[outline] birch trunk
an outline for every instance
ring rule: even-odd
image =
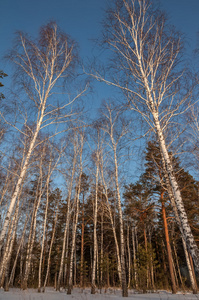
[[[13,286],[15,272],[18,258],[22,245],[24,241],[25,231],[26,233],[26,228],[29,218],[29,216],[27,216],[26,219],[22,235],[20,241],[20,243],[18,247],[14,263],[10,276],[9,283],[9,287],[10,285]]]
[[[147,77],[145,72],[144,72],[142,60],[138,49],[138,45],[137,43],[136,48],[139,66],[143,81],[145,87],[148,100],[148,105],[152,114],[154,122],[155,130],[157,134],[158,140],[165,165],[165,170],[168,176],[170,185],[172,189],[173,195],[178,212],[182,227],[183,233],[185,237],[186,243],[192,256],[197,271],[199,272],[199,250],[195,242],[188,220],[187,215],[185,211],[183,202],[180,190],[178,184],[174,175],[173,167],[169,156],[165,141],[165,138],[163,134],[163,131],[160,124],[158,111],[155,106],[156,101],[153,97],[153,94]]]
[[[129,223],[127,220],[127,244],[128,260],[128,289],[130,288],[131,280],[131,257],[130,248],[129,233]]]
[[[16,213],[12,221],[9,225],[7,237],[6,241],[6,245],[4,251],[2,264],[0,272],[0,284],[1,288],[3,288],[6,272],[9,262],[9,255],[10,249],[12,242],[12,233],[14,225],[16,221]]]
[[[13,219],[10,223],[9,226],[6,242],[5,248],[2,260],[1,260],[0,279],[0,286],[2,287],[4,283],[5,274],[8,267],[9,262],[12,251],[14,241],[16,234],[18,221],[19,217],[18,218],[19,210],[19,201],[18,199]],[[21,191],[20,189],[20,193],[21,195]]]
[[[151,240],[151,232],[149,229],[149,236],[150,252],[150,262],[151,278],[151,285],[153,291],[155,288],[154,278],[154,274],[153,259],[153,250]]]
[[[43,175],[42,166],[42,160],[41,158],[40,169],[40,176],[38,182],[35,200],[34,207],[33,215],[32,216],[31,229],[30,229],[28,245],[26,259],[24,275],[23,282],[23,288],[24,290],[27,289],[27,284],[29,276],[31,264],[33,247],[35,239],[36,231],[37,217],[37,213],[41,202],[42,194]]]
[[[92,271],[91,290],[91,294],[95,294],[96,282],[96,267],[97,249],[97,221],[98,203],[98,188],[99,164],[99,153],[97,150],[96,157],[96,166],[95,185],[95,198],[93,206],[93,222],[94,226],[93,237],[94,241],[93,242],[93,256]]]
[[[52,164],[52,147],[51,149],[50,156],[50,160],[48,166],[48,172],[45,186],[46,190],[46,202],[45,207],[46,205],[44,221],[43,226],[43,233],[41,250],[40,257],[39,267],[38,286],[38,292],[41,292],[41,273],[43,256],[45,240],[46,235],[47,217],[49,201],[49,185],[51,176],[55,168],[56,168],[61,156],[62,152],[62,150],[58,157],[53,167]],[[44,292],[45,288],[45,286],[43,290]],[[54,241],[54,237],[53,235],[53,239]],[[48,265],[47,268],[48,270]],[[56,215],[57,217],[57,214]],[[48,274],[48,271],[47,272]],[[48,278],[48,275],[47,276]]]
[[[121,273],[122,275],[121,267],[121,263],[119,247],[117,238],[115,224],[114,222],[112,213],[111,208],[109,203],[108,194],[108,190],[106,182],[104,176],[103,165],[103,161],[101,156],[101,165],[100,163],[101,174],[103,185],[106,202],[107,209],[108,211],[111,224],[114,238],[116,250],[117,266],[118,273],[120,284],[122,284],[122,278]]]
[[[0,252],[2,247],[3,243],[16,202],[26,174],[31,156],[36,146],[36,141],[40,130],[58,122],[61,120],[62,123],[67,120],[71,113],[65,110],[84,92],[81,92],[72,99],[60,106],[55,107],[55,103],[48,101],[53,92],[53,87],[56,85],[57,81],[69,74],[67,71],[71,67],[73,59],[74,43],[70,40],[68,36],[61,33],[58,27],[55,23],[52,22],[40,28],[40,35],[36,42],[30,39],[23,33],[18,33],[18,38],[20,42],[18,42],[17,48],[14,48],[9,57],[11,62],[17,67],[16,74],[20,73],[19,78],[23,78],[21,82],[19,81],[20,86],[26,92],[29,102],[27,102],[28,111],[25,111],[24,116],[27,116],[24,122],[25,130],[17,129],[14,123],[12,126],[26,136],[28,136],[25,131],[27,128],[30,133],[29,138],[29,145],[25,159],[21,163],[21,167],[16,185],[8,207],[6,216],[0,235]],[[27,112],[32,110],[34,110],[36,118],[33,121],[32,116]],[[36,125],[34,125],[32,130],[26,125],[31,123]],[[6,122],[10,125],[12,123]]]
[[[193,276],[191,283],[192,284],[193,294],[197,294],[197,290],[198,290],[197,286],[197,282],[194,269],[193,262],[191,255],[189,254],[190,263]],[[193,284],[192,282],[193,280]]]
[[[0,236],[0,250],[1,250],[3,243],[3,241],[7,231],[11,217],[17,198],[20,190],[22,186],[22,183],[24,179],[26,171],[27,170],[29,161],[35,145],[36,139],[38,135],[41,125],[43,119],[44,109],[43,109],[41,113],[41,117],[37,125],[37,127],[32,140],[30,144],[29,150],[24,163],[21,170],[19,177],[19,178],[16,185],[15,190],[11,199],[10,203],[2,230]]]
[[[43,287],[43,292],[45,292],[45,290],[49,274],[50,268],[50,263],[52,248],[54,241],[55,233],[56,229],[56,225],[58,217],[58,210],[59,204],[59,200],[58,198],[57,205],[55,211],[55,217],[52,233],[50,246],[48,255],[47,268],[46,274]]]
[[[106,23],[106,29],[104,42],[110,46],[116,54],[118,64],[115,65],[116,69],[116,74],[120,70],[122,75],[115,76],[113,82],[106,80],[96,72],[96,78],[118,87],[123,90],[128,102],[132,109],[141,114],[143,118],[154,131],[157,135],[159,144],[165,163],[166,169],[181,223],[187,246],[191,255],[197,272],[199,273],[199,250],[193,236],[184,207],[183,201],[179,187],[174,174],[172,163],[169,157],[166,141],[164,134],[170,123],[172,118],[182,113],[183,105],[185,105],[185,112],[191,104],[186,100],[191,98],[192,86],[186,94],[182,95],[181,90],[187,90],[183,88],[180,81],[184,73],[184,65],[180,74],[178,65],[182,47],[181,37],[177,32],[169,30],[166,24],[164,15],[157,12],[148,1],[133,0],[129,1],[123,0],[120,7],[115,5],[114,9],[109,11],[109,22]]]
[[[46,200],[45,207],[46,205],[45,214],[43,228],[43,233],[41,249],[39,265],[38,284],[38,292],[41,292],[41,280],[42,264],[44,248],[46,233],[47,214],[48,212],[49,195],[49,184],[50,178],[49,175],[47,179],[46,190]]]
[[[132,237],[133,253],[133,258],[134,272],[135,288],[138,289],[138,285],[137,270],[137,265],[136,254],[135,239],[135,228],[133,225],[132,230]]]
[[[146,284],[147,288],[149,288],[150,278],[149,269],[148,254],[148,245],[146,233],[146,228],[144,223],[144,229],[143,233],[144,231],[144,235],[145,249],[147,258],[146,265],[147,269],[146,270],[146,280],[147,278],[146,282],[147,280]],[[144,293],[146,293],[145,287],[144,289]]]
[[[165,176],[167,189],[171,203],[174,214],[175,215],[175,219],[178,225],[179,229],[181,233],[182,242],[186,260],[187,268],[188,268],[189,276],[193,292],[195,295],[197,292],[197,285],[195,280],[194,279],[194,272],[192,268],[191,267],[188,251],[186,242],[185,241],[185,237],[182,226],[179,216],[176,204],[173,196],[173,192],[171,189],[171,188],[167,172],[166,173],[166,169],[164,159],[162,159],[163,165],[164,174]]]
[[[81,147],[80,160],[80,165],[81,167],[79,171],[79,175],[78,186],[76,196],[76,209],[75,218],[73,226],[72,237],[72,241],[71,254],[69,272],[69,281],[67,294],[71,294],[73,283],[73,274],[74,256],[75,246],[76,236],[77,226],[79,215],[79,200],[81,189],[81,185],[82,167],[82,149]],[[83,143],[82,146],[83,148]]]
[[[122,296],[124,297],[128,297],[128,289],[126,279],[125,257],[124,248],[125,247],[124,242],[124,238],[123,221],[123,217],[121,203],[120,193],[119,186],[118,167],[117,161],[116,148],[114,148],[114,155],[115,173],[115,179],[117,195],[118,207],[119,218],[120,226],[120,242],[121,254],[121,258],[122,284]]]
[[[177,253],[174,241],[173,242],[173,247],[175,258],[176,263],[178,272],[178,274],[180,281],[182,289],[185,291],[185,289],[181,274],[180,270],[180,266],[179,265]]]
[[[197,272],[199,272],[199,250],[195,242],[188,220],[184,207],[184,206],[179,187],[175,178],[172,165],[169,157],[165,142],[159,122],[156,113],[154,117],[155,120],[159,142],[161,149],[162,154],[164,159],[166,171],[168,175],[173,194],[178,213],[182,227],[181,229],[185,238],[186,243],[194,261]]]
[[[74,176],[76,167],[77,153],[77,149],[75,149],[75,145],[74,144],[74,149],[73,164],[72,171],[69,188],[67,202],[67,208],[66,223],[64,233],[63,243],[62,248],[62,252],[60,266],[58,279],[57,284],[57,290],[60,290],[60,286],[61,280],[63,273],[64,259],[66,247],[66,241],[69,225],[71,210],[71,197],[73,185]]]

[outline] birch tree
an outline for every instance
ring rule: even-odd
[[[28,167],[31,156],[37,146],[37,138],[40,131],[45,130],[48,126],[56,124],[62,125],[65,122],[70,119],[73,113],[72,108],[73,103],[83,92],[72,93],[59,102],[53,96],[55,92],[58,92],[57,88],[57,84],[72,78],[71,74],[74,70],[77,60],[77,53],[74,41],[60,30],[56,24],[52,22],[40,28],[39,37],[35,40],[31,39],[25,34],[21,32],[17,33],[17,38],[16,43],[8,58],[16,66],[16,81],[18,85],[23,90],[22,99],[25,99],[21,108],[18,102],[18,106],[20,110],[20,121],[15,119],[13,123],[6,119],[3,111],[0,111],[1,119],[17,131],[24,135],[29,137],[29,146],[24,159],[21,163],[21,167],[18,173],[18,179],[16,183],[15,188],[8,207],[6,216],[0,236],[0,249],[1,249],[18,196],[20,189]],[[61,129],[63,130],[63,125]]]
[[[121,117],[121,111],[115,108],[115,110],[111,104],[106,104],[104,108],[103,119],[102,129],[108,137],[108,145],[110,148],[113,157],[114,173],[115,183],[117,202],[117,206],[119,218],[120,228],[120,247],[121,267],[121,271],[122,289],[123,297],[128,297],[128,289],[126,279],[126,266],[124,248],[125,250],[124,237],[124,231],[123,216],[121,198],[120,192],[119,177],[119,163],[118,154],[121,142],[121,139],[124,143],[123,137],[127,134],[128,130],[128,126],[125,121]]]
[[[96,137],[97,135],[95,149],[92,155],[93,160],[95,164],[95,170],[96,168],[95,175],[95,195],[92,197],[94,198],[93,203],[93,254],[92,269],[91,288],[91,294],[95,294],[96,284],[96,275],[97,255],[97,245],[97,226],[98,206],[98,201],[99,181],[99,173],[100,153],[100,130],[98,129],[97,128]]]
[[[170,184],[181,222],[182,229],[185,237],[186,243],[193,259],[197,271],[199,272],[199,250],[193,236],[184,207],[180,190],[174,174],[172,162],[169,157],[168,150],[169,144],[165,133],[174,117],[179,116],[190,106],[190,98],[192,90],[187,88],[185,82],[181,85],[185,70],[181,68],[180,61],[182,54],[183,43],[180,35],[168,26],[164,14],[160,11],[154,8],[151,0],[117,0],[113,8],[108,9],[103,39],[104,45],[113,51],[113,55],[110,61],[111,78],[107,79],[96,72],[91,73],[97,79],[118,87],[123,91],[130,109],[139,113],[148,125],[156,134],[160,147]]]
[[[75,194],[74,215],[74,219],[72,233],[72,242],[71,253],[69,271],[69,278],[68,289],[67,294],[71,294],[72,289],[73,285],[73,269],[74,259],[75,245],[77,228],[79,215],[79,207],[81,187],[81,181],[83,166],[82,157],[83,153],[84,139],[84,132],[80,133],[82,134],[79,133],[78,139],[78,143],[77,148],[78,146],[79,161],[79,165],[77,185]]]

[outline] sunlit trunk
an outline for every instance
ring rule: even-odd
[[[163,193],[161,193],[162,208],[162,212],[164,227],[165,233],[166,245],[167,249],[168,261],[170,273],[171,280],[172,286],[172,293],[176,294],[177,290],[176,285],[174,273],[172,259],[172,254],[170,244],[168,229],[166,214],[166,212],[163,200]]]

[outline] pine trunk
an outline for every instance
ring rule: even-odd
[[[175,279],[173,266],[172,259],[172,254],[170,245],[169,236],[168,227],[167,223],[166,212],[163,200],[163,193],[161,193],[162,209],[163,220],[165,233],[166,245],[167,249],[168,261],[169,265],[170,275],[172,286],[172,293],[175,294],[176,294],[177,291]]]

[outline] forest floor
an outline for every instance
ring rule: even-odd
[[[90,289],[86,289],[82,290],[77,288],[74,288],[71,295],[67,295],[66,291],[64,290],[57,292],[52,288],[47,288],[45,293],[38,293],[36,289],[29,289],[25,291],[16,288],[12,288],[6,293],[2,288],[0,291],[0,300],[122,300],[121,290],[113,289],[102,290],[102,293],[98,292],[94,295],[90,295]],[[154,293],[140,294],[137,293],[133,290],[129,290],[129,295],[128,299],[131,300],[137,299],[140,300],[157,300],[155,299],[164,300],[194,300],[199,299],[199,295],[194,295],[188,292],[186,293],[179,292],[175,295],[170,292],[164,290],[160,290]]]

